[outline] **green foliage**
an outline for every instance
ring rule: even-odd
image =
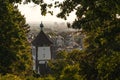
[[[118,76],[120,73],[116,71],[120,70],[119,69],[119,60],[118,60],[120,56],[119,54],[120,50],[120,19],[116,17],[116,13],[120,15],[120,1],[118,0],[113,0],[115,1],[109,0],[91,0],[93,1],[85,0],[66,0],[61,4],[60,8],[62,9],[60,14],[59,15],[60,18],[66,17],[71,11],[76,10],[76,15],[77,17],[73,24],[73,28],[82,28],[85,33],[86,33],[85,48],[85,53],[87,53],[86,58],[86,60],[83,60],[81,65],[83,75],[86,75],[86,78],[89,80],[94,80],[98,79],[103,80],[115,80],[119,79],[119,76]],[[117,74],[119,74],[118,75],[114,75]],[[87,70],[84,69],[86,68]]]
[[[80,79],[95,80],[119,80],[120,70],[119,65],[120,67],[120,52],[120,19],[115,15],[120,15],[120,0],[70,0],[64,0],[63,3],[55,2],[55,7],[59,7],[61,11],[57,16],[65,19],[72,11],[76,10],[76,15],[77,17],[73,24],[73,28],[82,28],[83,32],[85,32],[86,36],[85,45],[85,51],[83,52],[74,51],[64,56],[63,53],[57,55],[60,55],[59,59],[55,61],[50,63],[51,68],[53,72],[53,76],[55,76],[57,80],[58,79],[66,79],[64,80],[71,79],[74,75],[77,76],[77,77],[72,79],[78,79],[78,75],[79,75]],[[11,6],[5,7],[1,2],[2,8],[0,8],[2,16],[0,15],[1,18],[0,23],[1,26],[5,26],[7,27],[2,27],[2,29],[0,29],[0,38],[2,38],[1,43],[0,41],[1,47],[0,45],[1,52],[8,56],[6,57],[9,61],[8,64],[5,62],[6,58],[2,58],[3,54],[0,54],[2,57],[0,57],[0,58],[4,60],[0,64],[1,65],[4,62],[4,63],[4,66],[10,66],[13,61],[18,61],[20,58],[20,56],[13,55],[15,54],[16,54],[15,47],[23,49],[25,48],[24,43],[22,47],[20,46],[16,46],[16,43],[20,45],[24,40],[22,42],[18,41],[17,41],[16,37],[20,39],[21,39],[22,33],[19,29],[18,24],[14,24],[13,18],[7,15],[10,14],[13,15],[13,13],[9,12],[7,12],[12,10]],[[44,3],[44,0],[39,0],[41,1],[35,0],[24,0],[27,2],[33,1],[35,3],[40,5],[42,14],[45,15],[47,11],[47,6],[50,7],[48,4]],[[21,2],[21,0],[10,0],[11,4],[12,3],[15,2]],[[9,38],[10,36],[10,32],[12,35],[12,33],[17,34],[13,36],[16,38]],[[12,29],[13,29],[13,25],[17,27],[16,29],[11,32],[8,31]],[[75,69],[74,65],[79,64],[79,68]],[[12,68],[5,69],[3,69],[5,68],[0,66],[2,70],[9,70]],[[10,50],[8,44],[9,43],[9,45],[14,43],[15,45],[10,47]],[[73,70],[78,71],[75,73],[71,73],[75,71]],[[17,35],[18,31],[21,35]],[[6,17],[7,20],[6,20],[2,17]],[[2,25],[3,21],[6,24]],[[7,45],[4,48],[3,45]],[[4,14],[2,13],[7,13],[6,12],[9,14]],[[9,60],[10,59],[8,57],[9,57],[13,58]],[[9,54],[12,54],[12,55],[8,55],[9,51]],[[64,74],[67,72],[69,74]],[[7,34],[7,40],[6,37],[5,37]],[[10,42],[11,41],[9,40],[13,41],[15,42]],[[5,11],[6,9],[9,11]],[[7,26],[5,25],[9,25],[9,27]],[[25,67],[21,67],[22,69]],[[9,0],[5,0],[8,1],[9,1]],[[22,39],[24,38],[23,36]]]
[[[49,75],[43,78],[40,79],[42,80],[56,80],[56,78],[51,75]]]
[[[45,77],[37,78],[32,76],[28,76],[24,77],[26,76],[20,76],[22,77],[15,75],[11,74],[7,74],[5,75],[0,75],[0,80],[57,80],[55,78],[50,75],[49,75]]]
[[[68,53],[65,51],[59,51],[58,53],[57,51],[56,58],[59,59],[66,59]]]
[[[100,79],[103,80],[116,80],[120,79],[119,74],[120,76],[120,71],[119,73],[120,69],[119,67],[120,65],[120,52],[113,52],[112,55],[106,55],[102,56],[99,60],[98,58],[97,67]]]
[[[79,75],[79,64],[74,64],[76,65],[68,65],[65,67],[64,68],[62,71],[61,75],[60,76],[60,80],[84,80],[84,78],[83,77]]]
[[[67,59],[71,61],[75,64],[78,63],[84,59],[86,55],[83,51],[78,50],[75,50],[71,51],[69,54],[68,52]]]
[[[85,55],[82,51],[77,50],[73,50],[73,51],[69,53],[65,51],[63,51],[59,52],[57,56],[59,57],[54,61],[49,62],[49,65],[51,69],[52,73],[52,74],[56,79],[65,80],[85,80],[85,76],[81,74],[80,75],[80,71],[83,71],[80,69],[82,69],[80,65],[83,65],[81,64],[84,59]],[[64,54],[64,58],[63,56]]]
[[[27,40],[26,35],[26,29],[24,29],[28,26],[26,26],[24,17],[21,15],[16,6],[15,6],[7,1],[0,1],[0,6],[1,4],[0,11],[0,73],[4,74],[9,73],[19,75],[31,74],[32,64],[32,59],[30,45]]]
[[[64,60],[60,59],[62,60],[59,59],[54,61],[49,62],[49,65],[51,69],[51,74],[55,77],[59,79],[61,72],[61,70],[63,70],[65,66],[69,65],[67,64],[67,60]]]
[[[73,54],[68,57],[68,59],[71,59],[71,61],[76,61],[77,64],[79,61],[80,68],[80,72],[79,70],[80,75],[81,75],[85,76],[87,80],[97,80],[95,79],[104,80],[118,80],[119,78],[119,76],[117,76],[120,74],[118,71],[119,71],[119,60],[118,60],[120,56],[119,54],[120,50],[120,19],[116,16],[117,14],[120,15],[120,1],[118,0],[113,0],[115,1],[109,0],[69,0],[64,0],[63,3],[61,3],[57,6],[60,7],[61,11],[57,16],[62,18],[66,19],[66,16],[68,16],[70,12],[76,10],[76,15],[77,17],[72,26],[74,27],[72,28],[82,28],[83,32],[85,32],[86,35],[84,57],[82,60],[79,54]],[[114,74],[119,74],[117,75]],[[72,53],[74,53],[73,51]],[[78,53],[77,51],[76,53]]]
[[[0,80],[24,80],[19,77],[15,75],[11,74],[9,74],[2,76],[1,74],[0,76]]]

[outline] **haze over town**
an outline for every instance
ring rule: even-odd
[[[58,28],[61,27],[59,28],[63,27],[61,28],[67,28],[66,23],[68,22],[72,23],[74,21],[75,17],[75,12],[72,12],[68,18],[66,19],[68,20],[66,20],[59,18],[56,17],[57,13],[60,12],[60,9],[56,8],[58,9],[53,8],[51,9],[55,12],[54,13],[53,15],[49,14],[46,14],[46,16],[42,16],[40,12],[40,8],[39,5],[37,5],[31,2],[31,3],[26,4],[22,4],[18,5],[18,7],[20,11],[22,14],[23,15],[25,16],[26,20],[26,21],[30,26],[34,26],[33,25],[37,27],[38,26],[39,26],[42,21],[44,25],[45,23],[45,27],[49,27],[53,29],[55,27],[53,26],[57,26]],[[55,23],[56,25],[54,25]],[[62,27],[61,25],[62,23]]]

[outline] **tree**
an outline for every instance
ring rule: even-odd
[[[64,80],[68,80],[66,79],[71,80],[85,80],[85,75],[81,75],[83,74],[79,72],[82,72],[82,67],[81,66],[84,59],[85,61],[85,57],[86,53],[85,55],[82,51],[76,50],[74,50],[70,52],[63,51],[59,51],[61,52],[57,53],[57,59],[53,61],[50,61],[49,64],[52,74],[51,72],[52,77],[53,76],[57,79]]]
[[[74,27],[72,28],[77,28],[81,29],[81,27],[84,33],[85,31],[86,37],[87,35],[85,42],[85,53],[87,53],[86,58],[88,60],[84,60],[83,62],[84,64],[82,68],[83,68],[83,72],[85,76],[86,74],[86,79],[91,80],[102,79],[100,80],[108,79],[106,80],[120,79],[118,75],[115,76],[114,74],[118,74],[120,75],[119,69],[119,65],[120,65],[118,60],[114,60],[120,58],[120,19],[115,15],[120,15],[120,1],[118,0],[91,0],[93,1],[87,0],[65,0],[61,3],[56,2],[55,5],[56,3],[55,7],[59,7],[61,10],[61,11],[57,16],[61,18],[67,19],[67,17],[72,11],[76,10],[76,15],[77,17],[72,26]],[[111,65],[103,65],[106,64],[106,62]],[[116,65],[114,69],[113,65]],[[45,5],[45,10],[47,5]],[[110,67],[106,69],[105,67]],[[88,70],[86,71],[85,69],[87,68]],[[100,60],[103,59],[103,61]],[[117,58],[116,56],[117,54]]]
[[[62,71],[61,75],[60,76],[60,80],[84,80],[84,78],[79,75],[79,65],[77,64],[73,65],[69,65],[65,66],[63,70]]]
[[[28,29],[27,25],[26,27],[24,16],[21,15],[17,8],[17,7],[12,4],[7,0],[3,1],[0,0],[0,6],[1,4],[0,11],[0,73],[5,74],[9,73],[17,75],[26,75],[31,73],[32,69],[32,59],[30,45],[27,40],[26,35],[26,30],[27,32],[26,28]]]
[[[85,32],[86,36],[87,36],[85,42],[85,49],[84,53],[88,55],[85,56],[85,60],[82,61],[82,65],[80,66],[82,69],[81,74],[82,74],[89,80],[97,80],[95,79],[102,80],[115,80],[120,79],[119,74],[120,76],[119,68],[120,62],[119,64],[120,54],[120,19],[115,15],[120,15],[120,1],[118,0],[77,0],[65,0],[61,3],[55,2],[55,7],[59,7],[61,10],[61,12],[56,16],[66,19],[70,12],[76,10],[76,15],[77,17],[72,26],[74,27],[72,28],[82,28],[83,32]],[[32,1],[37,4],[38,4],[41,6],[42,14],[45,15],[47,11],[47,5],[49,8],[49,4],[44,3],[43,0],[37,1],[39,0],[24,0],[28,2]],[[21,2],[21,0],[12,0],[11,3],[16,2]],[[116,73],[117,75],[115,75]],[[114,65],[116,66],[113,66]],[[109,68],[106,68],[107,67]]]
[[[55,79],[59,79],[60,77],[61,71],[65,68],[63,67],[67,66],[68,62],[66,59],[67,56],[67,52],[65,51],[62,51],[58,52],[56,56],[56,60],[52,61],[54,60],[48,62],[50,63],[47,65],[49,65],[51,70],[51,74],[55,77],[57,78]]]
[[[118,0],[113,0],[115,1],[109,0],[91,0],[93,1],[87,0],[65,0],[64,2],[57,6],[61,8],[61,12],[58,15],[58,17],[65,18],[66,20],[66,16],[69,15],[70,12],[76,10],[76,15],[77,17],[72,26],[74,27],[72,28],[82,28],[83,30],[86,34],[85,47],[86,45],[85,51],[88,55],[86,57],[87,60],[83,62],[87,64],[89,70],[87,71],[83,68],[85,70],[83,70],[88,80],[94,80],[98,79],[103,80],[105,79],[110,80],[120,79],[118,75],[115,76],[114,74],[118,74],[120,75],[118,66],[120,65],[118,60],[116,59],[120,58],[120,19],[115,15],[120,15],[120,1]],[[111,64],[109,65],[105,65],[106,63]],[[117,65],[113,67],[112,65]],[[106,67],[110,67],[108,68],[106,70]],[[117,54],[117,58],[116,56]],[[115,59],[117,60],[114,60]]]

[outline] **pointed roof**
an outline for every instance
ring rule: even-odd
[[[42,21],[40,25],[41,30],[43,30],[44,26],[42,23]]]
[[[36,38],[32,41],[32,44],[35,46],[42,46],[47,45],[45,46],[50,46],[52,43],[49,37],[44,33],[42,28],[44,27],[42,23],[40,24],[41,30],[39,34],[38,34]]]

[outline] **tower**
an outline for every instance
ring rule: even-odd
[[[36,38],[32,41],[32,44],[35,48],[36,60],[35,58],[36,62],[35,60],[36,64],[36,69],[35,67],[36,72],[41,74],[42,75],[46,74],[47,72],[47,61],[51,59],[51,47],[52,43],[49,37],[45,34],[43,30],[44,26],[41,21],[40,27],[41,29],[39,33]]]

